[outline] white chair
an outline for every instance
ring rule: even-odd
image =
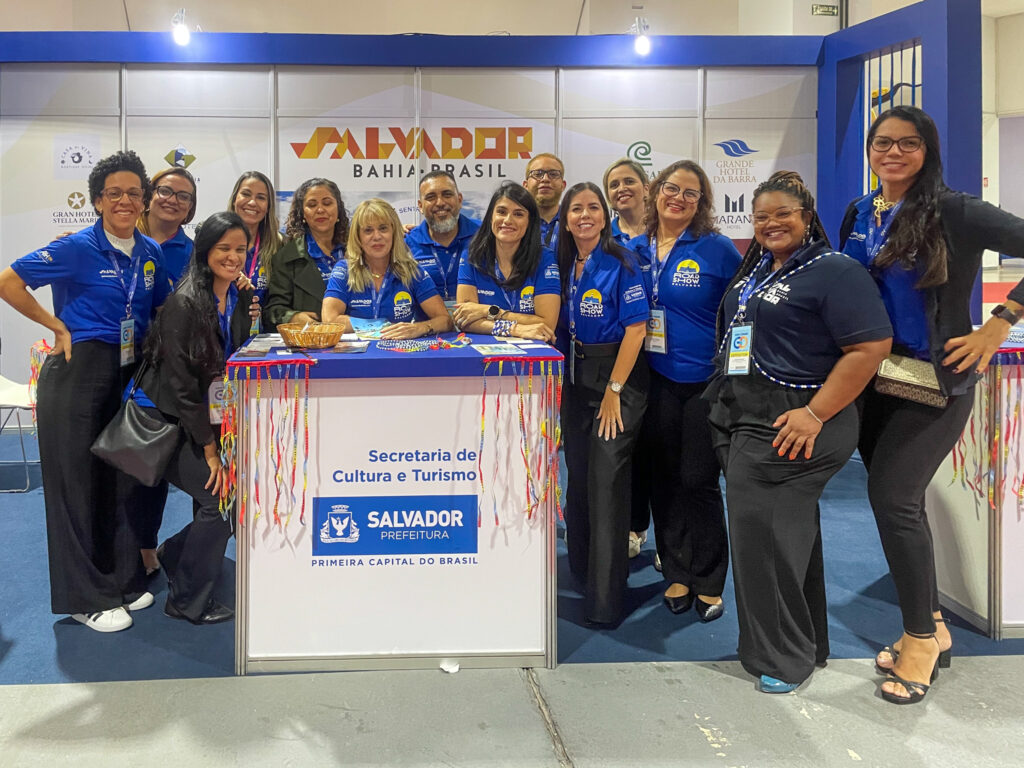
[[[20,418],[22,411],[31,411],[33,406],[30,396],[28,385],[14,382],[0,375],[0,429],[0,433],[6,428],[12,416],[16,417],[23,458],[21,462],[13,461],[6,461],[0,462],[0,466],[22,465],[25,473],[25,487],[20,489],[0,489],[0,493],[27,492],[31,485],[29,469],[30,462],[27,458],[24,439],[24,429]]]

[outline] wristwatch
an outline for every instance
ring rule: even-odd
[[[608,385],[609,388],[613,393],[620,394],[623,388],[623,384],[617,381],[613,380],[609,380]]]
[[[496,305],[491,305],[488,307],[487,314],[488,318],[492,320],[497,318],[501,313],[501,309]]]
[[[995,306],[991,311],[991,315],[998,317],[1008,322],[1012,326],[1019,322],[1022,316],[1024,316],[1024,310],[1013,310],[1002,304]]]

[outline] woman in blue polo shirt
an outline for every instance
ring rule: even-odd
[[[719,480],[720,471],[707,421],[708,404],[700,397],[714,371],[716,313],[725,289],[742,260],[731,240],[718,232],[713,223],[713,195],[708,178],[699,165],[687,159],[668,166],[654,181],[646,219],[647,233],[629,242],[644,266],[645,286],[651,303],[652,321],[645,347],[652,371],[648,405],[642,442],[651,459],[646,463],[650,472],[651,501],[658,551],[668,586],[663,599],[672,613],[684,613],[694,604],[701,621],[708,622],[723,616],[722,596],[728,565],[728,545]]]
[[[560,299],[559,273],[553,252],[541,247],[539,215],[536,203],[528,191],[520,185],[508,182],[501,185],[492,196],[481,226],[469,246],[468,257],[460,263],[455,322],[462,331],[553,341],[559,313]]]
[[[715,378],[707,389],[714,443],[725,474],[739,635],[738,656],[746,671],[759,677],[759,689],[767,693],[791,692],[829,655],[821,538],[817,503],[826,483],[847,461],[857,444],[858,418],[854,402],[890,350],[892,330],[876,286],[856,261],[832,251],[815,210],[813,198],[796,172],[779,171],[755,189],[752,204],[755,237],[719,309],[720,339]]]
[[[46,514],[52,612],[68,615],[96,631],[111,632],[128,628],[133,623],[129,611],[151,605],[137,543],[119,498],[119,473],[91,455],[90,446],[119,408],[124,387],[134,369],[143,336],[155,312],[171,290],[158,244],[135,229],[136,220],[153,192],[143,164],[133,151],[107,156],[94,166],[88,180],[90,197],[100,217],[96,224],[18,259],[0,274],[0,296],[20,313],[55,333],[54,349],[40,371],[37,395],[38,434]],[[50,284],[54,310],[52,315],[28,291]]]
[[[603,176],[603,184],[609,207],[616,213],[612,223],[612,235],[620,244],[625,245],[628,241],[645,233],[645,211],[649,187],[649,181],[646,173],[642,166],[634,160],[627,158],[621,158],[608,167]]]
[[[137,225],[142,233],[153,238],[161,247],[165,268],[173,284],[177,284],[189,262],[193,247],[193,242],[184,231],[183,225],[192,221],[196,213],[197,193],[195,180],[191,173],[182,167],[174,166],[160,171],[152,176],[153,195],[149,206],[139,218]]]
[[[565,518],[570,570],[586,583],[584,619],[596,625],[613,625],[621,619],[627,572],[627,539],[630,523],[630,491],[633,452],[647,403],[648,366],[641,352],[649,308],[639,267],[632,254],[612,239],[609,212],[599,187],[585,181],[568,189],[559,212],[560,231],[572,236],[559,238],[559,264],[564,305],[562,328],[567,332],[570,353],[562,406],[562,424],[568,476]]]
[[[245,223],[251,243],[243,273],[253,285],[260,305],[264,306],[270,278],[272,258],[282,246],[276,209],[276,198],[273,184],[265,174],[257,171],[246,171],[238,178],[230,195],[227,209],[239,215]]]
[[[359,204],[353,214],[349,231],[345,260],[338,263],[331,274],[324,297],[321,313],[324,322],[343,322],[351,332],[350,317],[389,321],[381,333],[382,338],[415,338],[451,330],[451,319],[431,279],[420,269],[405,243],[399,218],[393,207],[382,199],[372,198]]]

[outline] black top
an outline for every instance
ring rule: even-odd
[[[215,433],[210,421],[207,397],[210,385],[215,377],[200,369],[190,355],[188,341],[195,332],[195,325],[192,319],[193,309],[187,306],[179,292],[174,292],[161,308],[161,317],[163,346],[155,363],[147,367],[138,386],[162,413],[177,420],[195,444],[206,445],[214,439]],[[252,290],[241,290],[230,323],[233,344],[236,348],[247,340],[251,323],[248,313],[253,294]]]
[[[263,314],[269,327],[264,330],[271,332],[280,324],[290,322],[293,315],[298,312],[310,312],[320,315],[326,286],[326,282],[315,262],[307,253],[304,235],[290,240],[272,257],[270,275]]]
[[[969,334],[973,328],[970,315],[970,298],[981,264],[982,254],[985,248],[1024,259],[1024,220],[968,194],[947,190],[940,197],[941,217],[948,253],[948,281],[942,285],[923,289],[929,333],[931,359],[944,395],[960,395],[968,391],[979,378],[972,368],[958,374],[951,368],[942,367],[941,362],[947,355],[943,346],[951,338]],[[839,247],[843,248],[853,228],[857,213],[855,200],[847,207],[840,230]],[[1008,299],[1024,304],[1024,279],[1009,292]]]

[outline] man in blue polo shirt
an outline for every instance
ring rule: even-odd
[[[406,243],[420,267],[432,279],[445,304],[451,307],[455,301],[460,262],[465,259],[470,241],[482,224],[478,221],[461,214],[463,196],[459,192],[454,176],[446,170],[435,170],[424,175],[420,181],[418,206],[425,219],[406,235]]]
[[[540,153],[531,158],[526,169],[526,178],[523,184],[537,203],[540,218],[542,246],[553,250],[557,249],[558,227],[558,214],[561,197],[566,187],[564,164],[558,157],[550,153]]]

